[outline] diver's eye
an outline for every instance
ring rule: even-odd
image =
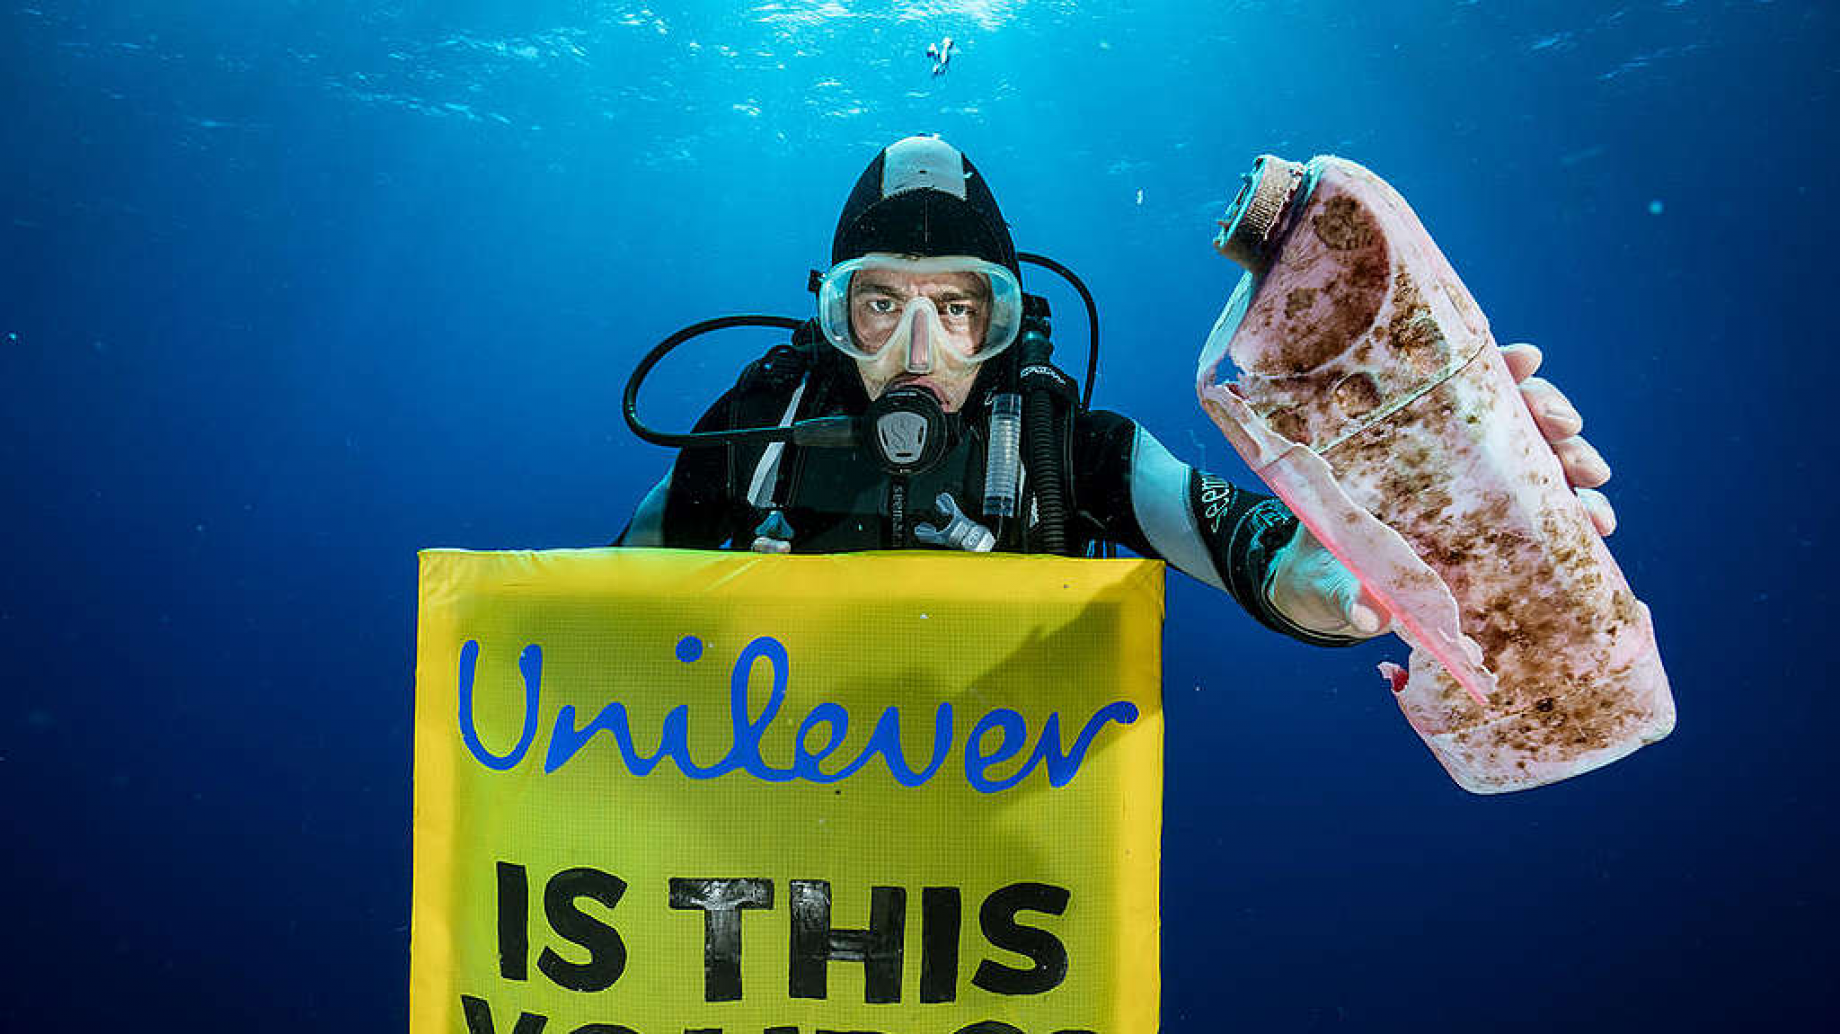
[[[956,301],[947,303],[946,314],[956,318],[969,318],[975,315],[978,310],[973,303]]]
[[[893,300],[887,297],[875,296],[865,300],[864,305],[867,311],[876,315],[891,315],[895,310],[895,304]]]

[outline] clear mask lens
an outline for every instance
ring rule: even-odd
[[[1021,289],[1013,273],[1003,266],[970,257],[907,258],[885,255],[872,255],[838,264],[820,280],[818,322],[826,338],[842,352],[860,360],[873,360],[892,347],[907,351],[904,366],[913,373],[945,360],[944,351],[959,363],[980,363],[999,354],[1015,340],[1021,323]]]

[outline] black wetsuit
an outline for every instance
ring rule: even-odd
[[[949,492],[967,513],[978,514],[983,490],[983,420],[960,421],[955,444],[939,466],[901,487],[905,520],[895,518],[893,479],[854,449],[716,445],[681,450],[669,476],[647,500],[621,537],[621,544],[710,549],[749,549],[765,516],[777,510],[792,527],[791,552],[827,553],[896,548],[932,548],[914,538],[913,525],[924,520],[938,492]],[[1066,533],[1068,552],[1081,556],[1096,542],[1113,542],[1146,557],[1161,559],[1194,577],[1229,592],[1260,624],[1316,645],[1346,645],[1359,640],[1313,634],[1289,621],[1268,604],[1263,588],[1274,554],[1293,537],[1297,520],[1279,500],[1182,465],[1134,421],[1107,411],[1074,412],[1067,406],[1069,468]],[[827,361],[820,350],[781,345],[753,364],[696,424],[698,432],[769,426],[826,415],[860,413],[869,401],[848,362]],[[1028,530],[996,529],[999,550],[1022,550]],[[964,412],[981,414],[988,395],[974,390]]]

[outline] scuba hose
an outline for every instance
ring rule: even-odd
[[[1065,510],[1062,488],[1058,445],[1054,431],[1054,401],[1051,392],[1035,387],[1027,392],[1027,416],[1029,453],[1031,465],[1037,473],[1035,483],[1041,531],[1039,539],[1043,552],[1055,555],[1065,555]]]
[[[1064,455],[1067,444],[1065,431],[1057,415],[1057,398],[1078,402],[1071,378],[1052,364],[1051,332],[1045,300],[1038,299],[1024,319],[1018,342],[1020,360],[1018,374],[1024,400],[1023,432],[1034,497],[1038,507],[1040,552],[1067,556],[1066,525],[1067,511]]]
[[[1041,552],[1067,556],[1066,433],[1056,417],[1056,396],[1065,397],[1082,412],[1090,409],[1099,353],[1099,324],[1096,304],[1085,283],[1067,267],[1038,253],[1018,253],[1016,258],[1045,268],[1065,279],[1081,297],[1088,315],[1089,351],[1083,392],[1076,392],[1069,377],[1052,364],[1049,316],[1045,300],[1041,300],[1034,317],[1026,316],[1018,343],[1021,359],[1019,376],[1024,388],[1025,408],[1024,432],[1039,512]]]
[[[1038,265],[1055,273],[1073,287],[1082,300],[1088,317],[1089,337],[1088,360],[1085,371],[1083,391],[1079,397],[1081,411],[1090,410],[1099,356],[1099,321],[1096,303],[1087,286],[1071,269],[1056,261],[1040,254],[1021,252],[1016,256],[1020,261]]]
[[[827,417],[802,421],[788,426],[702,432],[661,432],[646,425],[639,419],[636,410],[638,391],[645,377],[670,352],[691,339],[714,331],[738,327],[760,327],[796,331],[808,322],[788,317],[754,314],[715,317],[680,329],[652,348],[641,360],[629,378],[623,394],[623,411],[626,422],[635,435],[650,443],[675,448],[704,445],[764,442],[789,442],[800,445],[849,446],[856,443],[855,421],[848,417]]]

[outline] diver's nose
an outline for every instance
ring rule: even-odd
[[[932,321],[926,318],[926,312],[916,312],[910,335],[906,366],[906,372],[914,374],[924,374],[930,372],[932,348],[930,338]]]

